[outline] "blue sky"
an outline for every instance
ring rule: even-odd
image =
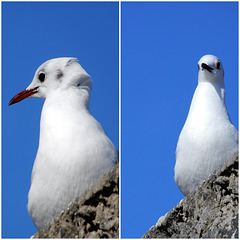
[[[197,2],[193,3],[187,2],[182,3],[170,2],[136,3],[122,2],[122,20],[121,24],[122,32],[122,111],[122,174],[121,217],[122,237],[129,238],[140,238],[153,225],[157,222],[158,218],[168,212],[184,197],[174,182],[175,151],[178,137],[186,119],[193,94],[197,84],[198,71],[197,64],[200,58],[206,54],[212,54],[218,56],[222,62],[225,72],[226,102],[232,122],[237,128],[238,124],[238,3]]]
[[[77,57],[81,65],[91,76],[93,80],[93,88],[90,103],[90,110],[93,115],[102,125],[110,138],[118,148],[119,130],[119,24],[118,2],[112,3],[96,3],[92,2],[86,3],[40,3],[2,2],[2,9],[2,237],[14,238],[21,237],[28,238],[37,231],[27,212],[27,196],[30,185],[31,172],[38,146],[40,115],[44,99],[31,98],[9,107],[8,103],[13,96],[24,89],[31,83],[34,73],[41,64],[49,59],[57,57]]]

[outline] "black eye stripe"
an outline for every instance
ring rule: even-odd
[[[40,82],[44,82],[45,78],[45,73],[44,72],[40,72],[38,78],[40,81]]]

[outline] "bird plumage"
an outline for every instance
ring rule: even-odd
[[[80,65],[75,58],[56,58],[48,61],[41,65],[36,72],[33,81],[26,90],[37,89],[31,96],[45,98],[41,116],[39,146],[32,172],[31,185],[28,197],[28,210],[30,215],[39,230],[46,225],[59,215],[62,210],[99,180],[102,176],[113,168],[118,161],[118,151],[114,145],[107,136],[103,128],[94,118],[89,111],[89,104],[91,85],[91,81],[90,77]]]
[[[219,167],[233,155],[238,149],[238,132],[232,124],[229,117],[226,106],[225,101],[224,73],[222,64],[218,58],[212,55],[205,55],[200,60],[198,64],[199,68],[198,85],[195,91],[187,118],[178,140],[176,152],[175,177],[175,180],[178,186],[184,195],[188,195],[190,193],[206,179],[213,171]]]

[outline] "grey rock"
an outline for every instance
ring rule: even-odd
[[[238,238],[238,153],[235,153],[231,159],[218,169],[205,180],[201,187],[198,188],[192,193],[187,196],[163,217],[159,220],[157,224],[150,228],[150,230],[141,238]]]
[[[92,187],[83,195],[65,209],[57,219],[34,235],[32,238],[119,238],[119,166],[117,165],[112,171],[108,173],[97,183]]]

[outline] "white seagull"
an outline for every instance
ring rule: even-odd
[[[225,102],[224,72],[222,63],[216,56],[210,55],[205,55],[199,60],[198,65],[199,70],[198,77],[198,85],[195,91],[190,108],[187,119],[179,137],[176,150],[175,181],[183,194],[187,195],[193,191],[197,187],[215,170],[230,158],[238,149],[238,132],[232,124],[229,117]]]
[[[28,196],[28,211],[34,223],[39,230],[56,218],[68,205],[87,190],[95,183],[106,173],[110,171],[118,161],[118,151],[114,145],[107,136],[103,128],[94,118],[89,111],[89,104],[91,85],[92,82],[90,77],[77,61],[77,59],[64,57],[49,60],[41,65],[36,72],[32,82],[27,88],[12,98],[9,105],[16,103],[28,97],[37,97],[46,99],[43,107],[41,116],[39,146],[32,172],[31,185]]]

